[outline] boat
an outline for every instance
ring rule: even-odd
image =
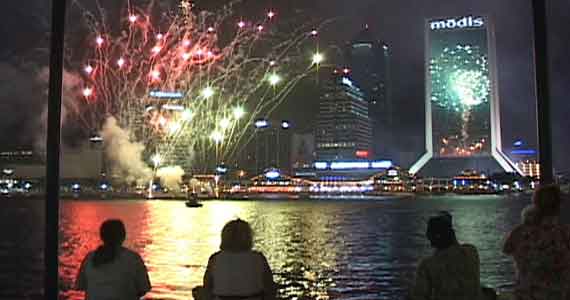
[[[199,199],[195,193],[192,193],[192,194],[188,196],[186,201],[185,202],[186,207],[192,208],[196,208],[204,206],[196,200]]]

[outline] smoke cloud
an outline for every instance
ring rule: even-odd
[[[157,170],[157,175],[160,179],[161,184],[167,188],[172,191],[180,191],[180,185],[182,182],[182,178],[185,172],[180,166],[169,166],[167,167],[162,167]]]
[[[143,184],[149,181],[152,177],[152,171],[143,160],[144,145],[131,141],[129,131],[122,129],[117,123],[117,121],[113,116],[106,119],[100,134],[105,144],[105,153],[107,158],[110,163],[112,177],[119,178],[127,183],[131,183],[135,182],[139,184]]]

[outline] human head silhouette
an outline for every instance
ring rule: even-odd
[[[117,219],[108,219],[101,224],[100,231],[100,237],[102,241],[105,246],[113,247],[117,247],[122,245],[125,240],[126,236],[126,232],[125,227],[122,221]]]
[[[253,234],[252,230],[250,226],[247,222],[240,219],[236,219],[229,222],[223,227],[221,235],[221,242],[220,249],[233,252],[239,252],[251,250],[253,246]]]
[[[426,235],[430,242],[433,247],[440,250],[445,249],[456,243],[455,231],[454,231],[452,223],[452,217],[450,213],[446,211],[440,211],[437,215],[430,217],[428,221]]]

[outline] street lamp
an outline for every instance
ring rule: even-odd
[[[312,63],[315,65],[319,65],[324,59],[324,55],[318,52],[317,52],[313,55],[312,59]]]
[[[272,73],[269,77],[268,79],[271,86],[275,86],[281,81],[281,77],[277,74],[276,73]]]
[[[208,86],[201,91],[201,95],[206,99],[207,99],[213,96],[215,92],[213,88],[209,86]]]

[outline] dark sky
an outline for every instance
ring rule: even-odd
[[[519,0],[482,0],[478,1],[462,0],[401,0],[395,1],[373,0],[272,0],[244,0],[247,8],[275,7],[280,17],[301,19],[296,14],[332,21],[321,33],[320,39],[321,47],[326,49],[328,45],[342,45],[367,24],[376,34],[378,38],[389,44],[392,52],[393,88],[396,107],[396,117],[402,130],[401,145],[402,149],[420,152],[423,145],[424,71],[424,19],[442,16],[489,15],[495,20],[504,145],[508,145],[518,138],[526,139],[532,147],[536,144],[535,106],[533,82],[531,1]],[[8,1],[0,12],[0,32],[4,41],[0,46],[0,129],[4,133],[0,139],[0,143],[12,146],[33,141],[31,137],[36,135],[38,119],[44,99],[38,99],[38,93],[30,89],[36,76],[32,69],[47,62],[45,33],[49,24],[49,11],[45,0],[27,0],[23,1]],[[567,132],[570,127],[570,105],[566,97],[569,90],[567,86],[570,76],[570,60],[567,54],[570,47],[570,30],[566,24],[570,16],[570,3],[566,0],[551,0],[549,10],[549,27],[553,112],[553,133],[555,140],[555,164],[559,169],[570,170],[570,158],[567,154],[570,144]],[[297,94],[305,90],[309,92],[306,97],[295,97],[280,110],[280,114],[302,124],[309,124],[314,117],[318,103],[316,96],[306,82]],[[198,6],[211,7],[228,1],[212,0],[195,0]],[[302,113],[292,110],[301,103],[309,106]],[[104,0],[103,3],[117,3],[116,0]],[[74,19],[67,22],[73,26]]]

